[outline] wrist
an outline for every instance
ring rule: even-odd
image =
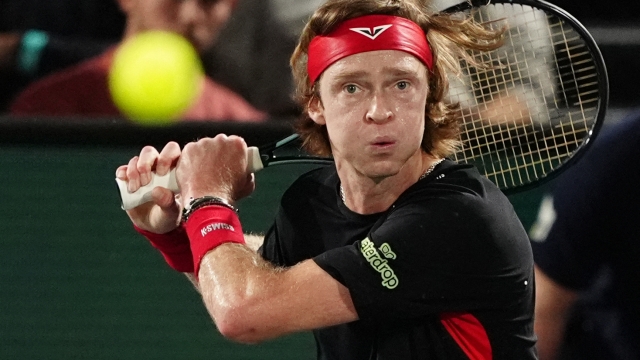
[[[179,230],[180,226],[175,220],[169,224],[153,224],[153,226],[150,224],[139,224],[141,225],[136,224],[136,221],[130,217],[134,227],[138,232],[143,233],[148,233],[158,235],[165,235],[173,232]],[[151,228],[147,228],[148,225]]]
[[[187,218],[184,224],[191,246],[193,256],[194,272],[197,278],[201,261],[208,252],[223,244],[232,243],[245,244],[244,236],[238,215],[233,209],[220,204],[211,204],[206,206],[195,209]]]
[[[218,185],[211,186],[210,183],[214,180],[209,180],[208,182],[204,181],[196,183],[193,181],[185,181],[180,184],[180,192],[183,200],[183,204],[186,206],[190,200],[208,196],[212,196],[220,198],[230,203],[231,203],[231,193],[227,190],[230,186]],[[209,185],[202,186],[209,183]]]
[[[216,205],[220,206],[225,207],[238,213],[238,211],[229,201],[224,198],[215,196],[210,196],[208,195],[195,198],[189,196],[188,200],[183,209],[181,218],[182,222],[186,222],[193,212],[194,212],[200,208],[205,207],[211,205]]]
[[[163,234],[159,234],[142,229],[134,224],[134,229],[148,240],[154,248],[160,251],[168,265],[176,271],[189,273],[194,271],[193,258],[188,237],[183,227],[179,227]]]
[[[222,199],[228,203],[233,204],[231,197],[227,192],[223,191],[213,191],[201,190],[203,191],[195,190],[185,190],[187,191],[181,189],[181,195],[183,199],[184,206],[187,206],[190,201],[200,198],[208,196],[216,197]]]

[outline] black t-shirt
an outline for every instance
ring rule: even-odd
[[[328,167],[312,171],[300,177],[285,193],[274,224],[267,234],[261,253],[264,258],[280,266],[291,266],[311,257],[317,264],[349,289],[360,320],[351,323],[315,330],[319,359],[448,359],[536,359],[535,338],[533,331],[534,287],[532,255],[527,235],[507,198],[474,168],[446,160],[428,176],[407,189],[389,210],[379,214],[361,215],[348,210],[339,196],[339,179],[334,168]]]

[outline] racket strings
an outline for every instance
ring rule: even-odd
[[[501,19],[505,19],[508,29],[503,47],[493,52],[472,54],[474,60],[493,66],[481,69],[462,63],[465,80],[451,86],[450,101],[461,103],[462,137],[463,148],[453,156],[455,160],[474,164],[502,189],[517,187],[539,180],[559,167],[576,151],[588,136],[589,131],[595,124],[601,99],[597,67],[591,51],[579,33],[569,24],[557,16],[526,5],[504,4],[491,4],[481,8],[475,15],[479,21],[502,26]]]

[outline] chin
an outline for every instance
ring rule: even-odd
[[[368,177],[373,178],[385,178],[393,176],[399,173],[401,167],[396,164],[377,164],[367,169],[370,171],[365,172]]]

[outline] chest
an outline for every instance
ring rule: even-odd
[[[329,250],[352,244],[357,241],[362,240],[374,229],[383,215],[377,215],[359,216],[347,213],[338,204],[317,202],[309,205],[305,211],[284,211],[276,222],[278,238],[278,242],[286,257],[288,262],[295,264],[300,261],[314,257]]]

